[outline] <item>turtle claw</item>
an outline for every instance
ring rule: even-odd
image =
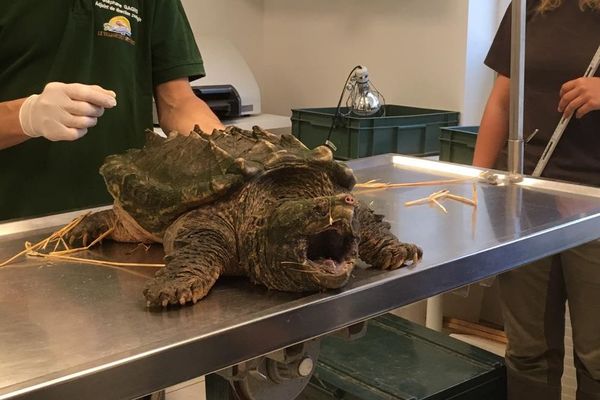
[[[177,295],[179,299],[179,303],[180,305],[184,305],[192,300],[192,294],[191,290],[187,289],[179,290],[178,289]]]
[[[412,258],[413,264],[413,265],[417,264],[422,256],[422,251],[419,255],[416,251],[413,255],[413,260]]]
[[[377,260],[374,264],[379,268],[385,270],[394,270],[406,265],[416,265],[420,260],[422,256],[422,250],[418,247],[412,244],[400,243],[394,243],[396,244],[386,246],[385,248],[381,249],[377,256]]]
[[[201,276],[178,275],[166,268],[157,273],[154,279],[148,282],[144,290],[144,295],[149,305],[165,308],[171,305],[184,305],[192,303],[194,304],[199,300],[205,296],[208,291],[202,288],[207,287],[206,282]]]
[[[87,216],[76,225],[68,232],[66,233],[64,238],[70,247],[85,247],[92,243],[97,238],[106,232],[112,225],[110,220],[113,215],[111,209],[106,211],[98,212]]]

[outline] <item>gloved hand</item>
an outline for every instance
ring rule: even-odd
[[[53,142],[63,140],[70,141],[78,139],[86,134],[88,129],[97,124],[97,118],[103,115],[105,109],[116,106],[116,95],[113,91],[105,90],[99,86],[85,85],[76,83],[68,84],[57,82],[52,82],[47,84],[41,94],[28,97],[22,105],[19,112],[19,118],[22,130],[30,137],[45,137]]]

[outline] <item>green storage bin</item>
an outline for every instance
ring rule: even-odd
[[[445,127],[441,128],[441,133],[439,138],[440,142],[440,149],[439,160],[471,165],[472,163],[479,126],[456,126],[454,127]]]
[[[391,314],[386,314],[369,321],[366,336],[350,341],[333,336],[324,338],[316,369],[311,381],[298,399],[305,400],[330,400],[334,399],[355,400],[438,400],[446,399],[463,400],[506,400],[506,382],[503,358],[450,337],[442,333],[428,329]]]
[[[338,147],[334,157],[344,160],[352,159],[387,153],[396,153],[423,156],[439,154],[439,143],[440,127],[457,125],[460,117],[458,112],[393,105],[385,105],[385,116],[374,117],[340,116],[337,120],[330,140]],[[325,144],[336,108],[318,108],[292,109],[292,133],[310,148]],[[349,110],[344,107],[341,114],[346,114]]]

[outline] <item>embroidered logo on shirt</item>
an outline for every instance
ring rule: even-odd
[[[105,23],[103,27],[105,31],[112,32],[131,37],[131,26],[128,19],[122,16],[117,16],[110,19],[108,23]]]
[[[111,18],[108,22],[103,24],[103,31],[98,31],[98,36],[105,37],[114,38],[122,40],[132,45],[135,45],[135,41],[131,38],[132,34],[131,26],[127,18],[123,16],[116,16]]]
[[[104,11],[112,12],[113,14],[108,21],[102,24],[102,30],[98,30],[97,35],[100,37],[105,37],[119,39],[124,41],[132,45],[135,45],[135,40],[133,40],[133,30],[130,21],[134,22],[138,24],[143,20],[140,18],[138,9],[132,5],[124,4],[122,0],[118,1],[114,0],[95,0],[95,6]]]

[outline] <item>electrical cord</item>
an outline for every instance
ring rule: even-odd
[[[332,120],[332,124],[331,124],[325,144],[328,147],[333,151],[337,150],[336,146],[330,141],[333,129],[340,115],[342,100],[348,84],[352,76],[357,69],[361,68],[361,65],[356,65],[350,72],[345,82],[341,93],[339,99],[334,116]]]

